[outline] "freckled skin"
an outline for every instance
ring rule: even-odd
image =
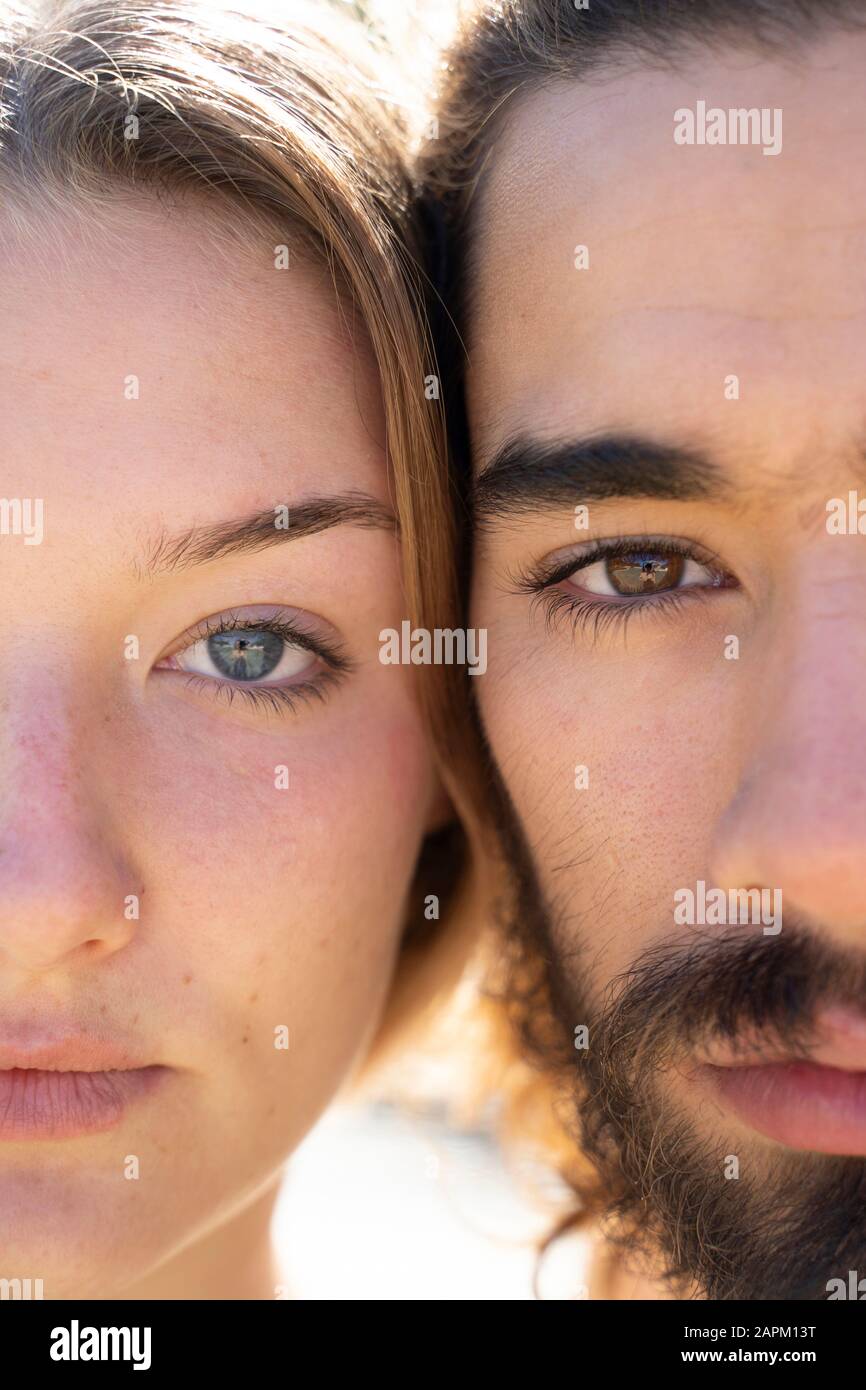
[[[60,1016],[99,1036],[124,1038],[135,1061],[174,1069],[165,1087],[130,1110],[117,1130],[61,1143],[0,1144],[0,1210],[5,1268],[40,1271],[47,1296],[272,1296],[266,1228],[280,1167],[364,1054],[382,1011],[402,930],[405,897],[437,792],[408,670],[378,662],[378,632],[404,616],[396,541],[389,531],[348,527],[148,582],[133,567],[155,537],[323,493],[363,490],[389,505],[379,386],[367,344],[348,339],[325,274],[298,262],[278,276],[268,238],[229,268],[212,247],[213,207],[172,213],[145,200],[129,210],[125,255],[91,223],[87,244],[63,223],[40,229],[38,260],[22,245],[9,245],[0,274],[0,417],[4,422],[4,489],[9,496],[44,498],[46,539],[39,548],[4,539],[0,683],[6,705],[0,739],[0,1021],[34,1025]],[[298,610],[337,639],[356,667],[325,699],[279,715],[223,702],[155,663],[191,626],[213,615],[262,603]],[[140,1158],[139,1181],[118,1181],[129,1152]],[[123,398],[127,375],[140,378],[139,400]],[[274,768],[290,767],[290,790],[276,789]],[[129,633],[139,637],[139,660],[122,657]],[[139,919],[125,919],[124,900],[139,895]],[[289,1029],[289,1050],[273,1045],[280,1027]]]
[[[591,531],[575,533],[572,508],[548,517],[524,516],[481,543],[476,558],[471,621],[489,629],[489,670],[477,691],[487,736],[533,851],[544,895],[560,909],[561,970],[579,973],[597,1007],[608,985],[647,948],[683,939],[672,921],[673,891],[701,879],[724,886],[770,884],[838,950],[866,946],[866,716],[862,689],[866,648],[866,542],[826,534],[826,501],[859,486],[866,393],[866,187],[857,176],[866,111],[866,43],[848,34],[819,39],[789,65],[737,53],[695,53],[670,72],[603,73],[589,87],[574,81],[520,98],[497,142],[480,204],[468,385],[470,418],[479,469],[515,434],[561,441],[590,434],[631,433],[711,451],[738,494],[732,502],[620,501],[590,505]],[[627,642],[619,629],[598,635],[546,623],[510,578],[548,556],[590,540],[649,535],[697,541],[719,556],[740,585],[669,615],[630,620]],[[754,147],[700,148],[674,145],[673,112],[702,98],[719,106],[783,108],[783,152],[770,158]],[[762,1152],[755,1135],[682,1091],[677,1096],[692,1121],[742,1155]],[[574,270],[575,245],[589,247],[590,270]],[[740,660],[723,658],[727,635],[739,636]],[[575,765],[588,765],[589,788],[574,790]],[[740,399],[725,399],[725,377],[739,375]],[[566,959],[579,931],[590,949]]]

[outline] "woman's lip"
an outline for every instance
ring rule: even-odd
[[[787,1061],[754,1066],[718,1067],[708,1065],[699,1067],[697,1075],[705,1080],[718,1100],[755,1131],[792,1149],[851,1156],[866,1156],[866,1070],[860,1072],[799,1061]]]
[[[48,1070],[14,1067],[0,1070],[0,1141],[64,1140],[111,1129],[120,1124],[128,1105],[152,1091],[168,1075],[169,1069],[162,1065],[121,1070]]]
[[[49,1071],[88,1072],[139,1069],[151,1064],[141,1055],[141,1051],[124,1042],[98,1038],[84,1033],[51,1038],[29,1039],[26,1043],[0,1039],[0,1070],[20,1069]]]

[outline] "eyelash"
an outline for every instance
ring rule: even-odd
[[[635,615],[650,612],[653,616],[672,615],[682,609],[683,604],[707,599],[715,589],[737,587],[734,578],[719,566],[717,558],[696,545],[669,539],[658,540],[645,536],[621,536],[594,543],[590,549],[551,567],[543,564],[518,577],[515,592],[534,595],[534,603],[543,605],[547,627],[553,628],[563,621],[570,622],[573,636],[592,629],[593,640],[597,641],[614,627],[625,636],[629,621]],[[712,585],[690,585],[653,595],[611,598],[599,596],[592,598],[559,590],[554,587],[599,561],[603,561],[637,548],[665,556],[694,560],[718,576],[720,582]]]
[[[314,679],[298,682],[291,686],[252,686],[218,679],[195,672],[175,671],[186,676],[186,687],[198,689],[205,688],[212,698],[223,698],[230,706],[238,695],[258,709],[278,713],[292,712],[301,704],[316,700],[324,702],[330,689],[336,687],[353,668],[353,663],[336,647],[310,635],[287,621],[275,616],[257,621],[248,616],[230,614],[203,620],[184,636],[183,643],[169,655],[175,656],[216,634],[232,631],[267,631],[281,638],[288,644],[308,650],[326,664]]]

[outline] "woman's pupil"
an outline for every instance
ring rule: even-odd
[[[229,679],[238,680],[256,680],[268,675],[276,668],[283,653],[284,642],[280,636],[266,629],[247,631],[242,638],[231,631],[213,634],[208,640],[208,652],[217,670]]]

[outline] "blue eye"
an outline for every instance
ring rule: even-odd
[[[354,668],[350,659],[335,645],[307,631],[305,623],[299,626],[284,613],[257,619],[253,613],[227,613],[207,619],[187,634],[185,644],[176,644],[173,653],[156,662],[155,671],[185,673],[191,682],[230,702],[234,696],[245,695],[264,711],[293,707],[301,700],[324,698],[326,690]]]
[[[282,638],[265,629],[247,631],[243,634],[225,632],[215,634],[207,639],[206,647],[209,658],[222,675],[234,680],[256,680],[271,675],[278,666],[283,654],[284,643]]]
[[[307,647],[293,643],[280,633],[264,627],[225,630],[214,632],[175,654],[172,664],[174,668],[218,680],[228,680],[248,683],[265,680],[276,682],[291,680],[317,666],[317,655]]]

